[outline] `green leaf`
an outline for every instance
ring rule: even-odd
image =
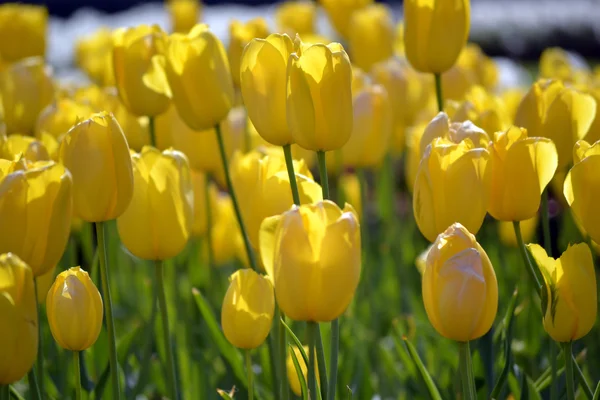
[[[307,367],[309,364],[309,360],[307,355],[304,349],[304,346],[291,329],[285,322],[282,318],[280,321],[283,326],[284,326],[294,342],[300,352],[304,362]]]
[[[234,399],[235,391],[235,387],[234,387],[228,392],[227,392],[221,389],[217,389],[217,392],[222,399],[228,400],[232,400]]]
[[[346,399],[351,400],[353,396],[353,392],[349,385],[346,386],[347,392],[347,394]]]
[[[492,399],[497,399],[503,388],[509,375],[512,365],[511,344],[512,346],[512,331],[515,311],[517,303],[518,294],[518,290],[516,287],[515,289],[503,320],[505,341],[504,342],[504,346],[505,364],[498,378],[490,395]]]
[[[422,362],[415,348],[411,342],[407,338],[403,338],[404,343],[413,362],[419,372],[422,379],[424,383],[428,390],[429,394],[433,400],[443,400],[434,382],[426,368]]]
[[[600,382],[598,382],[593,396],[593,400],[600,400]]]
[[[308,400],[308,390],[306,380],[303,373],[298,360],[296,356],[295,352],[291,344],[289,345],[290,349],[290,352],[293,363],[298,377],[301,388],[302,396],[303,400]]]

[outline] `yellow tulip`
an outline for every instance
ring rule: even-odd
[[[214,184],[210,183],[208,189],[209,203],[207,204],[206,192],[207,178],[205,173],[197,170],[191,169],[191,183],[192,183],[194,203],[193,208],[193,221],[191,229],[191,235],[198,237],[206,234],[208,228],[207,223],[207,208],[210,204],[212,215],[216,214],[214,208],[218,195],[218,189]],[[214,225],[214,216],[212,222]]]
[[[351,24],[351,18],[354,13],[362,12],[364,8],[373,3],[373,0],[320,0],[320,2],[328,16],[330,22],[337,31],[342,37],[347,38],[350,32],[353,28]]]
[[[173,34],[169,40],[164,62],[169,84],[171,89],[174,103],[180,116],[190,128],[198,131],[213,128],[225,118],[234,104],[234,89],[228,61],[223,45],[215,35],[203,24],[197,24],[188,35]]]
[[[270,280],[250,269],[245,269],[234,272],[229,279],[230,283],[224,298],[221,311],[221,324],[225,336],[230,343],[239,349],[255,349],[263,343],[271,330],[275,304],[272,284]]]
[[[63,98],[57,100],[40,112],[35,128],[36,137],[41,138],[43,133],[49,134],[56,138],[59,138],[70,130],[73,125],[84,119],[89,117],[95,110],[90,105],[73,100],[69,98]]]
[[[589,88],[587,92],[593,97],[596,102],[596,109],[597,111],[594,119],[588,131],[588,133],[585,137],[585,140],[589,143],[593,143],[600,140],[600,86],[594,85]]]
[[[597,167],[600,167],[600,141],[591,145],[582,139],[576,143],[574,150],[574,165],[568,173],[564,183],[564,195],[578,224],[583,227],[589,236],[596,242],[600,242],[600,214],[598,213],[596,200],[600,194],[600,178]]]
[[[50,159],[54,161],[58,161],[58,154],[60,143],[55,137],[51,135],[46,133],[42,133],[39,140],[42,144],[46,150],[48,154]]]
[[[291,54],[288,67],[287,100],[287,119],[294,141],[306,149],[317,151],[328,151],[341,148],[349,139],[352,131],[352,94],[351,90],[352,76],[352,70],[348,56],[339,43],[305,45],[297,39],[295,44],[296,52]]]
[[[215,198],[215,203],[212,207],[213,213],[212,242],[214,262],[217,266],[225,264],[235,258],[236,254],[236,242],[241,240],[241,234],[239,230],[239,225],[235,216],[231,199],[229,195],[225,193],[221,193]]]
[[[200,0],[169,0],[167,4],[167,9],[169,13],[171,23],[172,31],[180,33],[187,33],[200,21],[202,10],[202,5]]]
[[[419,71],[438,74],[448,70],[454,65],[466,43],[469,35],[470,25],[470,0],[406,0],[404,4],[404,18],[405,30],[404,35],[406,55],[412,66]]]
[[[456,122],[461,122],[469,120],[479,126],[485,131],[490,133],[505,130],[510,127],[510,119],[505,107],[502,99],[490,93],[481,86],[473,86],[465,95],[465,100],[458,104],[457,108],[451,116],[452,120]]]
[[[288,211],[280,215],[265,219],[261,226],[260,239],[260,251],[263,263],[268,274],[273,278],[277,302],[284,313],[294,320],[319,322],[330,321],[339,317],[346,309],[352,300],[360,279],[361,267],[361,247],[360,226],[355,210],[347,203],[343,210],[327,199],[316,203],[293,207]]]
[[[394,50],[393,34],[394,28],[390,9],[386,6],[380,3],[376,3],[368,6],[352,15],[350,23],[353,28],[349,31],[348,36],[349,46],[352,56],[352,61],[359,67],[368,72],[374,64],[388,59],[393,56]]]
[[[90,348],[96,341],[102,328],[103,312],[103,303],[99,292],[86,271],[78,267],[74,267],[59,274],[48,292],[46,299],[46,311],[51,332],[55,340],[62,348],[73,351],[81,351]]]
[[[60,259],[67,244],[70,230],[72,210],[72,182],[71,175],[65,167],[52,161],[44,161],[29,163],[22,160],[15,162],[0,159],[0,220],[4,226],[11,228],[0,231],[0,253],[11,252],[16,254],[31,267],[34,276],[41,276],[56,266]]]
[[[587,244],[579,243],[568,247],[558,260],[548,256],[544,249],[536,244],[529,244],[528,248],[538,266],[542,270],[548,293],[549,303],[543,318],[543,324],[544,328],[551,338],[558,342],[568,342],[576,340],[586,335],[595,324],[597,312],[597,294],[596,277],[592,254]]]
[[[266,147],[275,148],[280,146],[275,146],[269,143],[262,138],[252,123],[252,121],[248,119],[246,128],[248,132],[250,143],[249,149],[262,151]],[[298,160],[304,160],[306,164],[310,169],[316,166],[316,153],[313,151],[305,149],[296,144],[291,145],[292,158]],[[280,149],[283,155],[283,149]]]
[[[362,201],[361,196],[360,181],[355,173],[344,173],[339,179],[339,183],[340,187],[343,192],[344,200],[347,203],[351,204],[355,210],[360,221],[363,217]]]
[[[349,140],[341,149],[343,164],[348,167],[361,168],[375,168],[381,164],[388,150],[392,129],[392,109],[386,89],[380,85],[369,85],[355,95],[353,99],[353,130]]]
[[[123,103],[118,95],[116,88],[110,87],[104,89],[105,95],[105,99],[104,103],[107,111],[111,112],[120,125],[127,140],[129,148],[136,151],[141,151],[142,147],[150,144],[149,122],[147,117],[138,117],[131,113],[127,107]],[[154,120],[156,121],[163,116],[162,114]],[[160,142],[157,138],[157,148]]]
[[[2,69],[0,73],[0,101],[2,105],[4,122],[8,133],[33,134],[34,129],[38,116],[43,109],[51,103],[54,95],[54,87],[51,77],[51,69],[45,65],[42,58],[28,58]]]
[[[18,381],[25,376],[32,367],[36,359],[38,350],[38,319],[32,270],[16,255],[9,253],[0,255],[0,323],[3,328],[0,332],[0,346],[2,350],[2,357],[0,357],[0,385],[7,385]]]
[[[459,64],[458,63],[442,74],[442,90],[444,99],[449,100],[462,101],[471,88],[477,84],[477,77],[474,72],[466,67]],[[431,81],[430,86],[433,85],[433,81]]]
[[[0,59],[5,62],[11,63],[26,58],[36,56],[44,57],[46,49],[46,40],[48,20],[48,11],[45,6],[41,6],[12,3],[7,3],[0,6]]]
[[[113,35],[113,65],[116,85],[120,96],[123,102],[132,113],[139,116],[155,116],[166,111],[170,102],[168,94],[169,91],[163,69],[154,65],[153,56],[164,53],[167,39],[166,33],[156,25],[142,25],[132,28],[121,28],[116,30]]]
[[[556,79],[565,82],[569,82],[573,80],[577,68],[573,63],[572,58],[566,50],[556,47],[550,47],[545,49],[540,56],[539,65],[539,70],[541,78]]]
[[[115,76],[113,66],[113,32],[109,29],[102,27],[90,35],[77,40],[75,50],[75,59],[78,66],[89,76],[91,80],[102,86],[110,86],[115,84]]]
[[[558,156],[555,145],[550,139],[538,137],[528,137],[526,129],[514,126],[503,132],[496,132],[490,150],[492,157],[492,184],[488,211],[496,219],[506,221],[520,221],[532,218],[538,211],[542,193],[553,177],[558,165]]]
[[[291,352],[288,352],[286,360],[286,368],[288,380],[291,389],[296,396],[301,396],[301,386],[295,366],[293,361]],[[295,345],[293,348],[294,354],[297,360],[299,365],[305,381],[309,380],[308,379],[307,373],[308,371],[308,367],[304,360],[300,351]],[[315,362],[315,374],[317,382],[317,386],[320,379],[318,370],[318,366]],[[308,346],[303,346],[303,349],[307,357],[310,353]]]
[[[516,248],[520,245],[515,235],[514,227],[512,221],[498,221],[498,237],[503,245]],[[539,215],[537,213],[531,218],[520,222],[521,233],[524,242],[528,243],[534,240],[539,219]]]
[[[298,35],[313,34],[315,31],[315,21],[317,9],[315,4],[311,1],[290,1],[279,3],[276,10],[275,14],[278,30],[286,33],[290,35],[300,34]]]
[[[244,155],[238,152],[233,157],[230,163],[231,177],[236,194],[245,201],[240,202],[241,213],[248,233],[249,240],[255,249],[259,249],[259,232],[261,223],[265,218],[285,212],[294,204],[290,187],[290,182],[283,153],[277,148],[265,155],[257,151],[253,151]],[[293,161],[301,203],[311,203],[322,199],[322,190],[320,185],[313,181],[311,172],[303,161]]]
[[[229,25],[229,30],[230,38],[228,46],[228,57],[233,80],[234,84],[239,87],[240,83],[240,70],[242,54],[247,44],[252,40],[256,38],[265,38],[269,33],[267,22],[262,18],[259,17],[251,20],[245,23],[235,20],[231,21]]]
[[[0,158],[12,160],[17,160],[22,156],[28,161],[46,161],[50,160],[50,155],[43,143],[36,139],[28,136],[13,134],[4,139],[0,135]]]
[[[457,64],[472,72],[476,80],[477,85],[479,85],[489,90],[493,90],[497,85],[499,78],[499,72],[494,60],[487,56],[477,44],[472,43],[468,43],[461,52],[457,61]]]
[[[406,154],[405,179],[407,188],[411,194],[413,192],[417,174],[422,154],[421,147],[421,140],[428,123],[420,123],[407,130],[406,147],[407,145]]]
[[[501,98],[510,121],[514,121],[516,116],[519,105],[526,94],[526,92],[523,88],[519,87],[515,87],[504,90],[500,95]]]
[[[173,257],[180,253],[186,245],[191,232],[194,200],[190,168],[187,159],[184,154],[173,150],[166,150],[162,152],[153,147],[145,146],[139,154],[132,154],[134,183],[134,191],[132,200],[125,212],[117,218],[117,225],[120,237],[125,247],[135,256],[147,260],[165,260]]]
[[[87,222],[99,222],[111,220],[122,214],[130,203],[133,193],[133,175],[131,158],[126,140],[121,128],[115,118],[111,115],[104,112],[92,115],[89,119],[79,122],[66,134],[61,143],[59,154],[60,161],[69,169],[73,177],[73,195],[75,215]]]

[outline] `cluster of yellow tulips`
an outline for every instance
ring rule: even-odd
[[[241,386],[240,392],[217,390],[222,398],[288,399],[292,395],[327,400],[346,397],[363,378],[344,366],[367,361],[355,355],[386,344],[367,329],[406,290],[404,256],[417,265],[421,284],[416,308],[423,309],[433,329],[458,345],[445,344],[458,358],[460,385],[447,391],[438,389],[432,359],[423,362],[411,341],[420,322],[398,314],[374,329],[398,329],[405,320],[409,326],[397,351],[407,369],[391,378],[394,398],[518,398],[547,388],[553,400],[562,386],[569,400],[582,396],[597,398],[587,383],[591,375],[573,354],[573,342],[589,334],[597,319],[597,291],[593,252],[600,241],[600,224],[595,201],[600,199],[600,74],[573,64],[563,49],[548,49],[541,56],[539,78],[529,88],[500,86],[498,66],[474,44],[468,44],[471,5],[468,0],[404,0],[404,20],[396,25],[388,6],[368,0],[288,1],[277,6],[275,33],[263,18],[230,22],[227,46],[201,20],[202,6],[197,0],[171,0],[164,6],[173,21],[170,34],[157,25],[99,31],[77,42],[74,59],[92,83],[66,85],[54,79],[45,59],[48,14],[44,7],[9,4],[0,5],[0,399],[19,398],[24,391],[32,398],[135,398],[130,380],[145,380],[155,345],[165,385],[154,387],[154,398],[213,398],[221,381],[205,379],[211,396],[184,386],[207,372],[182,361],[196,337],[178,293],[199,306],[218,354],[230,368],[228,384]],[[549,336],[548,374],[538,386],[513,362],[512,320],[525,305],[512,296],[505,270],[522,271],[529,277],[519,288],[538,324]],[[126,318],[118,315],[126,268],[141,270],[143,285],[155,286],[150,298],[135,292],[136,302],[152,304],[146,359],[136,361],[134,374],[123,348]],[[496,359],[483,360],[487,389],[474,381],[484,350],[473,365],[470,343],[484,336],[489,346],[499,340],[492,330],[501,306],[508,310],[497,326],[505,347],[502,372],[493,380]],[[73,353],[73,385],[60,386],[46,370],[61,358],[41,341],[47,328],[58,346]],[[173,264],[191,265],[198,258],[209,282],[201,289],[181,289]],[[551,206],[564,208],[580,232],[563,243],[550,231]],[[104,372],[89,379],[85,357],[99,342],[104,350]],[[315,18],[322,8],[344,46],[319,32]],[[213,292],[219,296],[220,328],[202,292]],[[518,266],[498,265],[499,252],[519,250]],[[93,252],[79,264],[69,253],[74,244]],[[155,271],[122,265],[115,253],[124,254],[137,265],[150,264]],[[228,270],[229,285],[219,292],[220,276],[209,271]],[[383,387],[357,392],[357,398],[386,393]],[[533,242],[539,219],[544,248]],[[389,262],[394,272],[382,279],[376,276]],[[238,352],[245,355],[245,374],[239,374]],[[340,321],[348,317],[350,333],[340,332]],[[385,349],[380,363],[395,365]],[[260,354],[260,369],[253,364],[253,354]],[[191,266],[182,280],[194,280]],[[485,225],[499,229],[485,236]]]

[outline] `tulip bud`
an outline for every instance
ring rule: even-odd
[[[167,8],[170,16],[172,31],[179,33],[187,33],[197,24],[201,17],[202,11],[202,5],[200,0],[170,0],[167,4]]]
[[[23,160],[15,162],[0,159],[0,220],[7,229],[0,230],[0,253],[11,252],[19,255],[21,259],[29,265],[34,276],[41,276],[56,266],[60,259],[68,242],[72,211],[72,176],[65,167],[52,161],[44,161],[28,163]]]
[[[246,47],[242,56],[240,77],[242,93],[249,117],[257,131],[268,143],[280,146],[290,144],[294,141],[287,124],[286,111],[287,85],[287,69],[289,56],[294,50],[293,43],[287,35],[271,34],[265,39],[253,39]]]
[[[101,28],[90,35],[77,40],[75,51],[75,57],[77,65],[89,76],[91,80],[102,86],[113,86],[115,83],[115,77],[113,65],[113,34],[111,30],[106,28]]]
[[[353,28],[348,32],[349,46],[354,64],[368,72],[375,63],[386,60],[393,56],[394,49],[393,46],[393,25],[391,12],[387,6],[378,3],[370,5],[359,11],[352,14],[350,24]]]
[[[301,386],[292,356],[291,352],[288,352],[286,360],[286,368],[288,380],[291,389],[296,396],[301,396]],[[298,347],[294,346],[293,348],[294,354],[297,360],[299,365],[305,381],[309,380],[308,379],[308,367]],[[315,374],[317,382],[320,382],[320,378],[318,368],[318,366],[315,362]],[[307,346],[303,346],[304,351],[307,356],[310,354],[309,347]],[[316,360],[316,353],[315,358]]]
[[[315,20],[317,9],[315,3],[308,1],[300,1],[288,1],[280,3],[279,4],[275,13],[275,17],[279,31],[287,33],[289,35],[298,35],[313,34],[315,31]]]
[[[0,329],[0,348],[2,348],[2,357],[0,357],[0,385],[6,385],[11,384],[23,378],[32,367],[36,359],[38,350],[38,319],[32,270],[20,258],[13,254],[0,254],[0,325],[4,328]]]
[[[287,119],[294,141],[306,149],[317,151],[327,151],[339,149],[349,140],[352,130],[352,94],[351,90],[352,76],[352,70],[348,56],[339,43],[304,45],[297,39],[295,44],[296,52],[290,55],[288,71],[287,95]]]
[[[498,236],[502,245],[509,247],[518,248],[521,244],[516,239],[513,223],[512,221],[498,221]],[[522,238],[524,243],[528,243],[534,240],[536,234],[536,230],[539,220],[538,214],[536,214],[531,218],[520,222],[520,227]]]
[[[54,88],[51,76],[51,68],[46,66],[42,58],[28,58],[8,66],[0,72],[0,101],[3,111],[3,118],[7,129],[7,133],[32,134],[39,114],[52,101],[54,94]]]
[[[181,117],[189,127],[195,130],[205,130],[213,128],[226,117],[233,105],[234,99],[234,89],[227,57],[222,43],[208,28],[205,24],[197,24],[188,35],[176,34],[171,35],[165,55],[165,67],[174,103]]]
[[[101,331],[103,316],[103,303],[99,292],[87,273],[79,267],[74,267],[59,274],[48,292],[46,299],[46,306],[47,316],[51,332],[55,340],[62,348],[73,351],[81,351],[90,348],[96,341]]]
[[[539,208],[542,193],[554,175],[558,164],[558,156],[555,145],[550,139],[542,138],[528,137],[525,129],[513,126],[506,131],[495,133],[493,144],[490,148],[492,159],[491,194],[488,211],[496,219],[506,221],[521,221],[531,218],[536,215]]]
[[[422,280],[422,292],[425,309],[430,322],[441,335],[449,339],[461,342],[466,342],[479,338],[489,331],[496,316],[498,304],[498,285],[493,267],[485,251],[476,240],[475,236],[459,223],[454,223],[438,236],[427,256],[425,269]]]
[[[133,196],[129,205],[125,212],[117,218],[117,225],[120,237],[125,247],[135,256],[147,260],[164,260],[174,257],[181,252],[187,243],[191,230],[194,203],[190,169],[187,159],[184,154],[173,150],[166,150],[162,153],[154,147],[145,146],[141,153],[132,155],[133,166],[134,186]]]
[[[34,162],[37,161],[46,161],[50,160],[50,156],[44,144],[38,140],[29,136],[25,136],[14,134],[3,140],[0,136],[0,158],[3,158],[11,160],[17,160],[22,156],[28,161]]]
[[[339,317],[346,309],[352,300],[360,278],[361,268],[361,247],[360,226],[355,210],[347,203],[342,211],[335,203],[325,200],[316,203],[297,206],[280,215],[265,219],[261,226],[260,239],[260,252],[265,269],[273,279],[277,301],[282,311],[294,320],[320,322],[331,321]]]
[[[59,154],[60,160],[69,170],[73,176],[73,196],[75,215],[85,221],[92,222],[99,222],[114,219],[123,213],[131,200],[133,193],[133,181],[132,164],[126,139],[116,119],[110,114],[104,112],[92,115],[89,119],[79,122],[66,134],[61,143]]]
[[[598,179],[598,173],[600,166],[600,140],[592,145],[582,140],[576,143],[574,150],[574,165],[568,173],[564,183],[564,195],[576,220],[585,230],[590,237],[596,242],[600,242],[600,215],[598,212],[596,200],[600,194],[600,182]]]
[[[235,347],[243,349],[255,349],[263,343],[271,330],[275,304],[272,284],[270,280],[250,269],[244,269],[234,272],[229,279],[230,283],[224,298],[221,313],[221,323],[225,337]]]
[[[412,66],[419,71],[438,74],[449,70],[455,63],[469,36],[470,22],[470,0],[405,0],[404,5],[404,15],[405,31],[404,36],[406,55]]]
[[[349,36],[350,30],[354,28],[351,24],[351,17],[356,13],[362,12],[362,10],[373,2],[373,0],[319,0],[326,12],[330,22],[340,35],[345,38]]]
[[[568,247],[558,260],[549,257],[543,248],[536,244],[531,244],[527,246],[544,277],[548,294],[549,304],[545,311],[543,319],[543,326],[552,339],[558,342],[568,342],[576,340],[588,334],[595,324],[597,312],[597,295],[596,276],[591,252],[587,244],[579,243]]]
[[[170,103],[168,86],[163,69],[154,65],[153,56],[162,54],[165,50],[167,36],[158,25],[149,26],[141,25],[134,28],[120,28],[113,33],[113,64],[116,85],[120,96],[123,102],[132,113],[139,116],[155,116],[166,111]]]
[[[5,62],[10,63],[15,62],[30,57],[38,56],[43,58],[45,54],[48,19],[48,9],[44,6],[30,5],[14,3],[6,3],[0,6],[0,59]]]
[[[36,137],[41,138],[43,133],[49,134],[58,139],[65,134],[77,123],[93,114],[94,110],[91,106],[68,98],[62,98],[51,104],[41,111],[36,123],[35,130]]]
[[[265,38],[268,34],[268,26],[266,22],[263,18],[256,18],[244,23],[236,20],[230,21],[229,28],[230,38],[228,48],[228,57],[233,81],[236,86],[240,86],[240,68],[242,53],[247,44],[252,40],[256,38]]]

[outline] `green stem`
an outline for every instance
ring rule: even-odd
[[[322,400],[328,400],[329,398],[327,391],[329,387],[327,377],[327,368],[325,358],[322,338],[320,328],[317,330],[316,339],[316,351],[317,363],[319,374],[319,382]]]
[[[234,209],[239,225],[250,265],[252,269],[258,272],[259,271],[257,265],[253,249],[250,243],[245,225],[242,217],[241,212],[235,193],[231,179],[229,170],[228,161],[225,150],[220,124],[217,124],[215,127],[219,148],[227,185]]]
[[[309,398],[313,399],[317,398],[316,380],[315,371],[315,356],[316,334],[316,330],[320,328],[318,328],[318,323],[310,321],[307,324],[307,329],[309,348],[309,363],[307,375],[308,375],[308,380]]]
[[[248,398],[249,400],[253,400],[254,398],[254,376],[252,368],[252,363],[250,351],[248,348],[245,352],[245,361],[247,373],[248,385]]]
[[[37,324],[38,328],[38,350],[36,364],[35,366],[36,370],[36,377],[39,377],[38,381],[40,393],[45,393],[44,388],[44,381],[43,377],[44,365],[43,340],[42,321],[43,321],[41,309],[42,307],[39,302],[38,295],[38,278],[35,276],[34,281],[35,297],[38,320]]]
[[[550,351],[551,373],[550,399],[551,400],[556,400],[557,398],[557,369],[557,353],[555,343],[551,341],[550,344]]]
[[[154,147],[156,147],[156,142],[155,123],[155,118],[154,116],[150,116],[148,117],[149,127],[150,145]]]
[[[162,321],[164,344],[167,361],[168,378],[171,392],[171,399],[178,400],[177,380],[172,346],[171,343],[169,328],[168,309],[167,305],[164,281],[163,265],[163,261],[156,261],[155,264],[156,282],[157,294]]]
[[[543,287],[532,264],[531,263],[527,254],[527,251],[522,236],[519,221],[513,221],[513,226],[518,244],[519,250],[522,258],[529,273],[531,278],[535,284],[536,292],[541,295]]]
[[[212,230],[213,226],[211,205],[210,190],[211,179],[209,174],[206,174],[205,181],[205,193],[206,221],[207,224],[206,229],[207,255],[208,259],[207,262],[209,270],[213,267],[214,259],[212,237]]]
[[[444,103],[442,91],[442,77],[440,73],[434,73],[435,81],[436,96],[438,108],[438,111],[441,112],[444,110]]]
[[[552,257],[552,247],[550,231],[549,211],[548,190],[546,189],[542,194],[541,214],[542,218],[543,235],[544,243],[544,247],[548,256]]]
[[[76,400],[81,400],[82,398],[81,391],[81,374],[80,365],[79,352],[77,351],[73,351],[74,374],[75,378],[75,388]]]
[[[329,384],[327,394],[328,392],[327,399],[330,400],[335,400],[338,369],[339,341],[340,330],[339,325],[339,317],[331,322],[331,328],[330,369]]]
[[[282,322],[280,321],[285,320],[285,315],[280,309],[280,314],[277,320],[278,324],[278,344],[279,348],[277,353],[279,357],[278,363],[281,374],[279,378],[279,384],[281,392],[281,399],[285,400],[289,398],[289,391],[287,379],[287,375],[285,372],[287,369],[286,365],[287,347],[287,332]]]
[[[113,400],[117,400],[121,398],[120,384],[118,370],[118,364],[116,342],[116,337],[114,328],[114,324],[112,302],[110,288],[105,231],[105,222],[96,222],[95,225],[97,236],[97,246],[99,250],[100,268],[103,298],[104,302],[106,323],[108,334],[109,356],[111,378],[112,382]]]
[[[300,205],[300,200],[298,188],[296,179],[295,175],[293,162],[291,150],[291,146],[292,145],[288,144],[283,146],[283,148],[286,164],[289,179],[292,193],[293,201],[295,205]]]
[[[28,374],[29,389],[31,397],[34,400],[42,400],[42,398],[38,384],[35,368],[31,368]]]
[[[275,394],[275,399],[279,400],[283,399],[283,393],[287,388],[283,386],[283,381],[280,377],[285,374],[286,368],[282,369],[281,359],[279,345],[280,347],[280,341],[279,339],[281,331],[279,327],[281,324],[280,315],[280,310],[276,302],[274,313],[274,317],[273,319],[277,325],[271,329],[268,342],[271,368],[271,377],[273,381],[273,391]],[[285,358],[285,351],[283,356]]]
[[[0,400],[9,400],[10,398],[10,389],[9,385],[0,385]]]
[[[566,369],[565,370],[566,375],[565,375],[567,387],[567,400],[575,400],[575,390],[573,370],[572,347],[572,342],[566,342],[562,343]]]
[[[322,187],[323,199],[330,199],[329,185],[327,171],[325,152],[323,151],[317,151],[318,166],[319,170],[321,185]]]
[[[463,394],[462,399],[467,400],[477,400],[474,377],[473,373],[471,356],[470,351],[469,342],[459,342],[459,366],[461,378],[462,386],[462,390]]]
[[[577,362],[577,360],[574,355],[571,355],[572,360],[574,367],[574,376],[575,374],[577,376],[577,380],[581,386],[585,395],[589,400],[593,399],[594,394],[592,390],[586,380],[582,370]]]

